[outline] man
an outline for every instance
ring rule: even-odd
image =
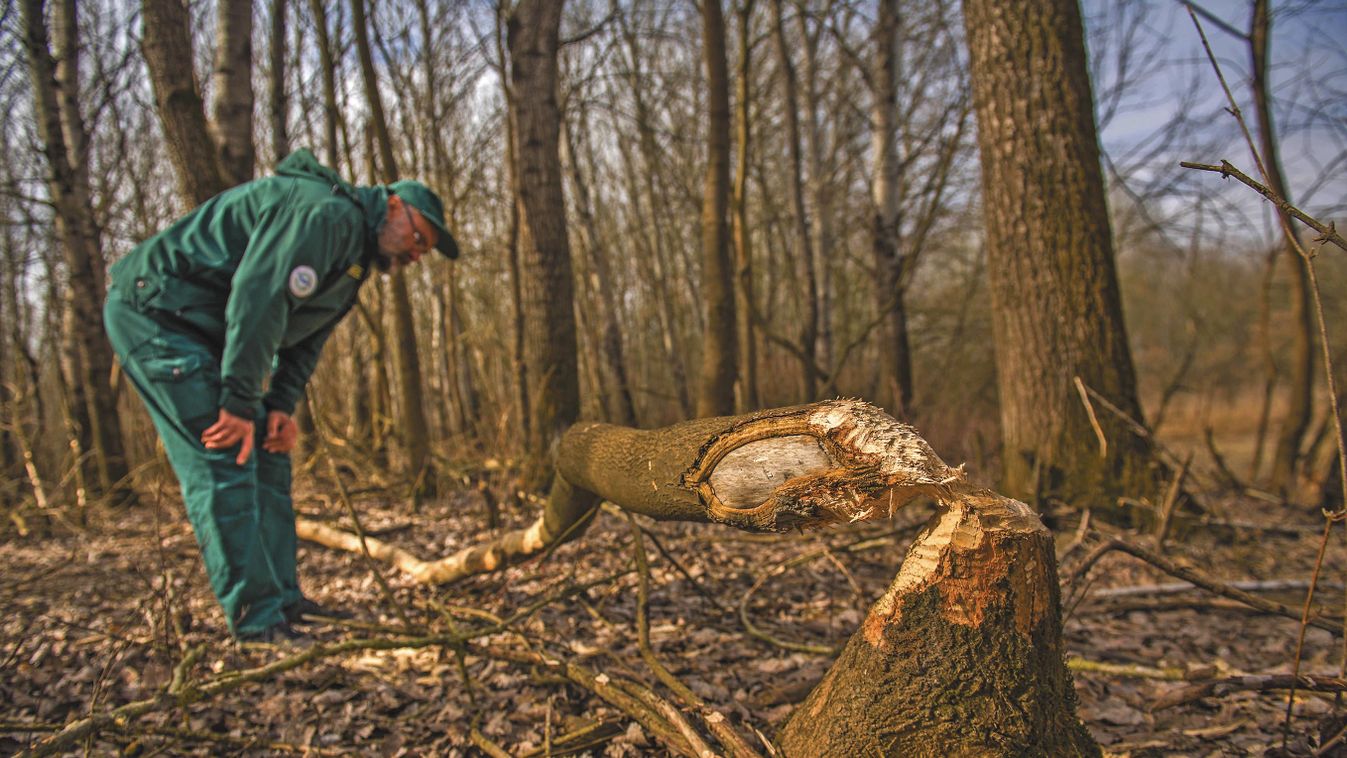
[[[219,194],[141,245],[112,267],[105,317],[107,332],[125,373],[146,404],[176,474],[212,588],[237,640],[300,645],[307,639],[290,626],[312,616],[330,615],[300,593],[296,575],[296,547],[289,453],[296,441],[297,428],[291,416],[329,334],[351,307],[372,266],[387,270],[413,264],[433,246],[453,259],[459,251],[444,222],[441,200],[419,181],[400,181],[388,186],[354,187],[302,149],[278,164],[276,176],[251,181]]]

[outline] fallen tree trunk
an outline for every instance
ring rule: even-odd
[[[555,476],[543,514],[530,527],[512,531],[439,560],[426,561],[367,538],[374,557],[392,561],[422,582],[440,584],[507,567],[584,533],[601,500],[608,500],[627,511],[662,520],[715,522],[754,532],[781,532],[888,516],[918,495],[937,496],[962,479],[962,471],[948,467],[915,431],[862,401],[835,400],[738,416],[700,419],[654,430],[639,430],[599,423],[581,423],[569,429],[559,445]],[[301,538],[338,549],[360,550],[359,538],[309,521],[298,525]]]
[[[969,485],[960,469],[948,467],[914,430],[862,401],[836,400],[733,417],[701,419],[647,432],[597,423],[576,425],[562,438],[548,504],[536,523],[431,563],[368,539],[372,555],[393,561],[422,581],[441,583],[504,567],[582,533],[602,499],[655,519],[714,522],[750,531],[786,531],[888,516],[917,496],[931,496],[941,507],[911,548],[899,572],[829,672],[785,726],[780,739],[787,756],[850,755],[1099,755],[1099,750],[1075,714],[1075,692],[1064,659],[1055,555],[1050,534],[1027,505]],[[339,547],[359,549],[354,535],[324,542]]]

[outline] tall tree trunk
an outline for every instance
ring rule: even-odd
[[[898,192],[899,166],[896,153],[899,3],[895,0],[880,0],[873,36],[875,63],[871,78],[872,94],[872,149],[874,166],[871,190],[873,207],[871,236],[875,268],[876,306],[883,321],[880,355],[882,395],[888,408],[899,418],[910,417],[913,386],[910,350],[907,333],[904,294],[901,283],[904,259],[899,250],[900,205]]]
[[[783,0],[772,0],[773,29],[783,89],[786,130],[785,136],[789,158],[790,211],[795,243],[790,255],[796,266],[800,283],[804,290],[800,297],[805,310],[801,317],[800,340],[802,391],[805,398],[812,400],[818,389],[817,354],[819,312],[818,283],[809,218],[805,206],[805,195],[796,74],[785,30]]]
[[[404,473],[418,486],[418,494],[425,495],[433,493],[435,479],[421,383],[421,372],[414,321],[405,272],[399,269],[390,276],[393,308],[393,331],[396,344],[398,383],[401,396],[401,432],[407,455],[407,468]],[[370,108],[370,120],[377,142],[384,180],[390,183],[398,180],[399,172],[379,92],[379,85],[372,58],[364,0],[352,0],[354,34],[367,101]]]
[[[209,133],[203,103],[195,76],[189,14],[183,0],[142,0],[143,34],[141,43],[169,153],[186,207],[195,207],[230,186],[220,162],[220,156]]]
[[[341,151],[338,136],[338,128],[342,118],[338,105],[336,90],[337,62],[334,55],[329,33],[326,9],[326,0],[310,0],[310,4],[316,35],[322,81],[324,120],[324,147],[327,165],[335,168],[341,165],[340,158]]]
[[[738,372],[739,377],[736,410],[740,412],[755,410],[761,406],[757,374],[757,330],[751,315],[755,306],[754,295],[752,240],[748,216],[747,194],[750,165],[752,57],[751,22],[755,0],[741,0],[737,14],[739,59],[736,74],[736,105],[737,167],[735,172],[732,203],[733,213],[733,235],[735,259],[735,302],[739,353]]]
[[[604,368],[611,384],[611,397],[605,392],[603,405],[608,411],[609,420],[622,425],[637,426],[637,419],[623,350],[621,319],[618,300],[618,290],[606,252],[602,247],[592,204],[590,190],[580,166],[581,154],[577,129],[563,122],[573,184],[575,188],[574,202],[586,253],[590,264],[589,271],[593,289],[599,298],[602,309],[602,331],[598,340]],[[578,133],[586,136],[589,132],[586,110],[582,104],[577,110]],[[592,149],[587,145],[584,155],[590,157],[589,166],[593,166]]]
[[[726,39],[721,0],[702,0],[703,56],[706,69],[708,94],[708,163],[704,187],[702,219],[702,294],[705,306],[705,325],[697,407],[698,417],[733,414],[737,357],[734,288],[727,218],[729,192],[730,156],[729,125],[730,120],[728,75],[726,59]]]
[[[515,145],[523,312],[525,321],[525,354],[530,382],[531,425],[529,451],[534,469],[528,478],[535,487],[545,480],[553,449],[565,431],[579,416],[579,393],[576,326],[573,308],[573,285],[559,152],[560,115],[557,96],[559,29],[563,3],[558,0],[522,0],[508,20],[507,35],[514,100]]]
[[[520,244],[520,227],[521,219],[519,162],[517,156],[517,107],[510,59],[506,46],[508,1],[502,0],[497,9],[495,38],[499,63],[498,71],[506,105],[506,136],[505,153],[511,198],[506,256],[510,274],[511,316],[511,372],[514,408],[517,415],[516,427],[519,441],[527,452],[533,422],[530,404],[529,368],[525,353],[526,330]]]
[[[213,122],[224,180],[230,187],[251,180],[254,174],[255,152],[253,137],[252,39],[253,23],[253,0],[219,0],[217,8],[215,61],[212,81],[213,93]]]
[[[1278,437],[1272,463],[1271,484],[1283,493],[1293,492],[1296,483],[1297,465],[1301,458],[1301,444],[1311,420],[1314,365],[1313,345],[1315,329],[1311,307],[1308,263],[1299,255],[1294,222],[1278,208],[1279,217],[1285,237],[1284,254],[1289,276],[1292,331],[1292,348],[1287,383],[1289,394],[1286,415]],[[1270,55],[1271,23],[1268,0],[1254,0],[1250,36],[1252,82],[1262,157],[1270,189],[1291,203],[1282,167],[1269,98],[1267,72]]]
[[[637,168],[628,149],[620,148],[629,179],[634,185],[639,183],[643,192],[635,189],[630,193],[632,206],[649,241],[649,255],[642,257],[638,264],[648,269],[647,279],[655,293],[654,298],[662,345],[682,416],[691,416],[694,410],[685,361],[685,353],[678,335],[679,320],[675,308],[676,297],[669,287],[669,277],[665,272],[669,262],[669,250],[676,243],[670,240],[662,209],[670,207],[671,202],[656,169],[663,159],[663,153],[658,147],[653,115],[644,90],[646,86],[640,39],[626,17],[629,10],[622,10],[615,0],[613,5],[628,54],[626,78],[633,102],[641,166]],[[693,294],[691,300],[696,304],[700,296],[694,283],[688,282]]]
[[[119,415],[111,385],[112,351],[103,334],[102,308],[104,296],[101,232],[95,221],[85,157],[71,152],[64,134],[78,135],[75,145],[82,148],[88,141],[76,99],[66,96],[65,105],[75,110],[63,111],[59,91],[78,90],[78,28],[74,0],[62,0],[56,14],[62,38],[61,64],[56,66],[48,42],[43,0],[23,1],[24,44],[28,55],[39,137],[49,169],[48,190],[56,212],[56,225],[66,263],[70,314],[72,318],[73,361],[85,400],[78,408],[87,421],[87,435],[97,478],[86,483],[92,494],[112,496],[124,503],[134,498],[126,479],[129,470],[124,455]]]
[[[833,182],[829,179],[824,157],[825,145],[823,119],[824,106],[820,102],[818,52],[824,27],[822,22],[817,23],[811,33],[808,21],[810,14],[801,11],[798,16],[802,42],[805,127],[805,142],[807,150],[809,204],[812,209],[809,228],[812,242],[810,249],[815,280],[811,312],[814,316],[813,337],[816,343],[810,350],[815,359],[826,365],[832,361],[831,292],[831,260],[833,244]]]
[[[270,9],[271,19],[269,42],[268,107],[273,161],[280,162],[290,151],[287,114],[288,104],[286,81],[286,35],[289,0],[272,0]]]
[[[1099,407],[1095,415],[1107,446],[1098,439],[1075,378],[1143,424],[1119,295],[1078,0],[1039,0],[1010,4],[989,0],[966,0],[964,8],[979,133],[998,381],[1002,411],[1004,487],[1013,498],[1056,498],[1077,507],[1114,508],[1118,495],[1158,496],[1159,477],[1150,460],[1148,444],[1112,414]]]

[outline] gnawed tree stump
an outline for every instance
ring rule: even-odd
[[[554,483],[544,512],[534,524],[437,561],[426,562],[370,539],[371,554],[394,561],[422,581],[442,583],[502,568],[583,533],[601,500],[655,519],[714,522],[750,531],[786,531],[888,516],[917,496],[931,496],[941,507],[910,550],[894,582],[872,609],[831,670],[786,725],[781,737],[788,756],[861,755],[1099,755],[1098,749],[1076,716],[1076,698],[1062,647],[1058,581],[1051,535],[1027,505],[968,485],[961,470],[949,467],[913,429],[859,400],[836,400],[733,417],[699,419],[648,432],[594,423],[573,426],[560,443]],[[323,544],[360,549],[354,535]]]
[[[928,756],[1097,756],[1098,748],[1077,717],[1074,687],[1064,661],[1055,556],[1051,535],[1028,506],[988,491],[958,486],[941,500],[941,509],[915,541],[888,591],[876,602],[827,675],[789,719],[780,737],[788,756],[859,755]]]

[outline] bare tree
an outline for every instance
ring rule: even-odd
[[[224,179],[230,187],[253,179],[255,159],[253,135],[252,39],[253,25],[253,0],[219,0],[217,8],[216,39],[213,78],[213,123]]]
[[[726,59],[726,37],[721,0],[702,0],[700,5],[703,27],[703,57],[706,70],[708,94],[708,160],[703,195],[702,226],[702,296],[706,313],[697,407],[698,416],[728,415],[734,411],[734,389],[737,367],[735,303],[727,218],[729,194],[730,154],[729,129],[730,118],[728,73]]]
[[[103,336],[102,306],[105,299],[101,231],[96,225],[88,179],[87,154],[81,154],[88,140],[76,97],[60,98],[59,93],[79,90],[76,4],[73,0],[61,0],[56,13],[62,46],[60,64],[54,60],[48,41],[44,0],[26,0],[22,5],[25,42],[39,135],[48,167],[47,189],[56,212],[56,225],[67,270],[69,326],[73,349],[72,362],[80,392],[71,399],[75,416],[85,425],[86,450],[95,462],[96,477],[85,482],[94,494],[110,494],[122,499],[130,498],[119,416],[109,379],[113,363],[111,347]]]
[[[162,124],[170,158],[174,165],[182,194],[188,207],[197,206],[230,186],[220,162],[220,155],[210,135],[200,91],[193,66],[190,19],[187,7],[181,0],[142,0],[143,25],[142,50],[156,97],[158,114]]]
[[[561,435],[579,416],[579,386],[570,245],[568,241],[559,149],[561,115],[557,98],[558,52],[562,2],[522,0],[507,21],[515,132],[516,192],[519,215],[519,241],[526,358],[529,379],[531,422],[528,448],[533,462],[540,467],[531,478],[539,482],[547,475],[546,465]]]
[[[1157,495],[1157,472],[1153,469],[1147,444],[1112,413],[1094,410],[1078,382],[1101,395],[1134,420],[1142,419],[1123,319],[1077,0],[1042,0],[1010,5],[988,0],[970,0],[964,4],[983,171],[983,190],[1002,423],[1004,485],[1015,497],[1056,498],[1076,506],[1113,507],[1117,494]]]
[[[401,396],[401,434],[407,455],[407,473],[415,483],[414,487],[419,495],[434,492],[435,477],[421,384],[422,378],[413,316],[405,272],[399,269],[390,276],[393,310],[393,333],[397,348],[396,352],[398,383]],[[370,110],[370,126],[376,139],[384,180],[389,183],[396,181],[400,174],[379,92],[379,86],[369,42],[369,27],[365,12],[365,0],[352,0],[352,23],[366,97]]]

